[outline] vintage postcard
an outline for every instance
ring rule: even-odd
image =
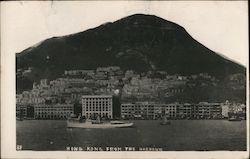
[[[8,158],[231,158],[249,158],[249,138],[248,134],[249,114],[248,33],[248,8],[247,1],[90,1],[10,1],[12,2],[1,2],[1,158]]]

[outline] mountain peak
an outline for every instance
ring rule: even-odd
[[[177,24],[164,19],[156,16],[155,15],[143,14],[135,14],[128,16],[121,19],[116,22],[118,23],[122,23],[126,25],[140,26],[149,27],[158,27],[168,29],[183,29],[182,27]]]

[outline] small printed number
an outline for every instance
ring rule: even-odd
[[[17,145],[16,148],[18,150],[22,150],[22,145]]]

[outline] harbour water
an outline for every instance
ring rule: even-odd
[[[175,151],[191,151],[195,150],[206,151],[219,150],[242,151],[246,151],[246,121],[231,122],[226,120],[173,120],[170,125],[160,125],[160,120],[142,120],[134,121],[136,127],[132,128],[98,129],[81,129],[77,128],[69,129],[66,126],[66,121],[60,120],[25,120],[16,122],[16,135],[17,145],[22,147],[22,150],[49,151],[58,150],[65,151],[70,149],[68,148],[78,148],[83,151],[92,150],[99,150],[103,151],[108,150],[107,147],[114,147],[114,150],[123,150],[127,147],[135,148],[136,151],[141,150],[152,150]]]

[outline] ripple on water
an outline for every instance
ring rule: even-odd
[[[171,125],[160,126],[160,121],[151,120],[153,121],[134,121],[136,126],[135,128],[114,129],[92,129],[66,128],[66,121],[40,120],[27,120],[22,121],[17,121],[17,144],[22,145],[24,149],[41,150],[65,150],[65,147],[70,146],[79,146],[84,147],[93,145],[102,147],[111,146],[123,147],[127,146],[144,147],[160,147],[164,150],[187,150],[185,151],[194,150],[246,150],[246,121],[236,122],[231,122],[224,120],[177,120],[171,121]]]

